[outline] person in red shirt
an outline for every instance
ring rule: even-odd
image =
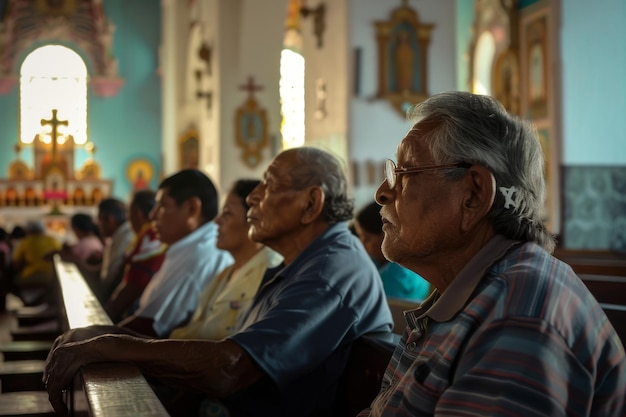
[[[129,210],[129,219],[135,234],[135,238],[126,252],[126,265],[122,281],[116,289],[108,302],[104,306],[105,310],[113,322],[118,322],[131,314],[136,307],[136,303],[154,274],[160,267],[163,261],[166,249],[166,245],[159,241],[157,233],[150,218],[150,214],[155,204],[156,192],[149,190],[141,190],[134,193]]]

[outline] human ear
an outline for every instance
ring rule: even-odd
[[[462,215],[461,228],[463,232],[468,232],[472,230],[486,218],[492,207],[495,197],[496,183],[495,178],[489,169],[480,165],[473,165],[468,171],[462,181],[463,185]]]
[[[320,216],[323,210],[325,198],[322,188],[318,186],[309,187],[305,192],[306,204],[305,210],[302,216],[302,223],[306,224],[311,223],[317,220]]]
[[[186,206],[187,213],[189,217],[200,218],[202,215],[202,205],[201,200],[197,197],[194,196],[186,200],[184,203]]]

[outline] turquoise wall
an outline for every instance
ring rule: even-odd
[[[472,27],[474,16],[474,7],[473,2],[460,0],[456,2],[456,33],[457,77],[457,90],[471,91],[471,86],[469,78],[470,56],[470,46],[472,31]]]
[[[154,171],[149,185],[153,188],[157,187],[161,165],[161,96],[160,79],[157,73],[158,63],[158,49],[160,41],[160,3],[153,0],[108,0],[103,3],[106,15],[115,26],[113,53],[118,58],[118,73],[125,83],[116,96],[107,98],[96,97],[90,87],[88,92],[89,100],[88,106],[89,138],[96,146],[95,158],[102,167],[102,177],[114,180],[113,196],[126,200],[132,191],[132,185],[127,178],[126,170],[129,163],[137,158],[146,159],[153,165]],[[16,143],[18,135],[19,106],[18,87],[14,87],[8,95],[0,95],[0,146],[4,149],[10,149],[9,144]],[[14,159],[15,153],[0,153],[0,177],[6,177],[9,163]],[[81,148],[76,154],[75,169],[79,169],[89,155]],[[28,148],[21,156],[27,163],[32,164],[32,154]]]
[[[587,0],[569,0],[561,2],[562,12],[561,52],[564,71],[562,80],[563,98],[563,165],[613,165],[626,166],[626,24],[626,2],[622,0],[610,0],[594,1],[592,7]]]

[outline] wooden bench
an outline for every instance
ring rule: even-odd
[[[42,372],[44,364],[44,360],[24,360],[18,361],[4,362],[0,363],[1,380],[2,384],[2,394],[7,392],[26,391],[44,391],[45,387],[42,381]]]
[[[36,360],[45,360],[52,345],[53,341],[14,341],[1,344],[0,347],[0,353],[4,361]]]
[[[554,256],[570,265],[577,274],[611,276],[621,276],[626,277],[626,254],[609,251],[577,250],[558,248],[554,252]]]
[[[75,380],[74,389],[69,391],[68,401],[71,416],[86,415],[101,417],[124,417],[139,416],[170,417],[137,367],[128,363],[98,363],[84,366]],[[41,416],[54,415],[48,400],[48,396],[41,382],[43,361],[17,361],[2,363],[2,387],[4,392],[0,396],[0,416]],[[60,331],[92,325],[111,325],[111,321],[74,264],[62,262],[58,256],[54,260],[60,291],[59,315],[60,319]],[[32,390],[34,385],[42,391],[21,391],[25,389]]]
[[[369,406],[380,390],[383,376],[400,336],[391,337],[387,335],[380,337],[372,335],[366,335],[358,339],[353,343],[346,367],[339,381],[337,396],[333,417],[354,417],[361,411]]]
[[[15,311],[14,314],[17,319],[18,326],[29,326],[44,323],[59,318],[59,312],[56,306],[51,305],[47,303],[44,303],[38,306],[23,307]]]
[[[626,254],[608,251],[573,250],[563,249],[557,249],[554,254],[558,258],[569,264],[581,279],[598,301],[617,332],[622,342],[626,347]]]
[[[164,417],[169,415],[140,371],[135,365],[127,363],[97,363],[84,366],[77,381],[77,385],[82,387],[86,402],[92,416],[103,417],[130,417],[141,416]],[[61,306],[65,313],[66,323],[67,328],[75,328],[93,325],[110,325],[112,322],[74,264],[64,262],[57,256],[54,261],[63,301]],[[76,408],[75,394],[69,404],[71,410]]]

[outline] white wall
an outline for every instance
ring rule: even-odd
[[[361,166],[368,160],[375,161],[380,165],[385,158],[395,158],[396,147],[409,129],[411,125],[385,100],[371,101],[377,90],[378,72],[376,34],[373,21],[389,21],[391,11],[400,5],[400,1],[360,0],[349,0],[349,22],[350,49],[361,48],[360,83],[360,96],[352,96],[350,103],[350,120],[349,143],[351,160]],[[420,23],[434,23],[428,55],[428,93],[432,94],[456,88],[456,21],[455,17],[456,0],[421,1],[411,0],[407,4],[417,11]],[[378,184],[370,185],[360,180],[360,186],[354,189],[357,208],[371,201]]]

